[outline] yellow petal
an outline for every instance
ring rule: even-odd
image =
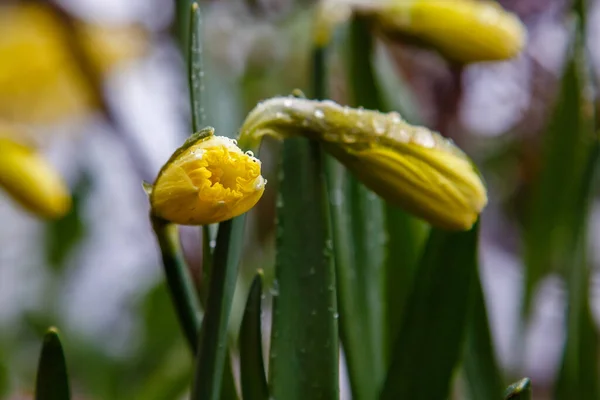
[[[486,189],[478,173],[466,155],[452,143],[438,134],[423,127],[413,126],[402,120],[396,112],[386,114],[375,111],[343,107],[331,101],[320,101],[286,97],[267,100],[255,108],[248,116],[241,129],[240,142],[256,144],[264,134],[273,134],[279,137],[302,136],[322,142],[325,149],[337,158],[367,186],[387,201],[398,205],[423,218],[433,225],[446,229],[465,230],[471,227],[487,203]]]
[[[60,176],[51,165],[31,149],[6,139],[0,139],[0,185],[18,202],[25,208],[40,216],[50,218],[58,218],[64,215],[69,210],[71,203],[70,195],[67,187]]]
[[[525,45],[526,37],[526,29],[517,16],[504,10],[496,2],[471,0],[448,0],[444,1],[426,0],[386,0],[375,11],[369,10],[374,16],[376,21],[385,32],[392,34],[406,35],[424,44],[434,48],[451,60],[462,63],[510,59],[519,54]]]
[[[244,153],[230,138],[214,136],[211,128],[198,133],[184,144],[163,167],[154,184],[150,196],[150,200],[153,214],[170,222],[187,225],[204,225],[224,221],[245,213],[257,203],[264,191],[266,181],[261,175],[261,162],[250,154]]]

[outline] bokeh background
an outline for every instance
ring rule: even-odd
[[[181,50],[187,31],[178,22],[178,5],[170,0],[63,0],[53,5],[67,19],[102,25],[107,29],[135,27],[135,55],[113,64],[100,83],[103,100],[86,111],[31,126],[30,131],[40,138],[40,150],[68,182],[74,201],[72,210],[62,219],[48,222],[25,211],[0,190],[0,398],[21,399],[31,398],[41,337],[48,326],[58,326],[62,333],[73,387],[77,399],[169,399],[184,395],[191,371],[191,359],[180,334],[163,281],[158,249],[148,220],[148,202],[140,181],[152,181],[162,164],[190,133],[188,91],[185,65]],[[503,367],[512,374],[529,376],[540,399],[551,389],[560,364],[565,334],[565,284],[555,275],[546,276],[535,293],[533,313],[524,333],[518,325],[523,284],[523,222],[527,217],[531,188],[539,173],[542,139],[559,86],[568,40],[564,14],[570,3],[562,0],[502,0],[502,6],[518,14],[529,30],[527,49],[512,61],[475,64],[458,72],[432,52],[380,40],[377,50],[377,69],[387,101],[455,140],[478,163],[488,184],[490,203],[484,213],[480,249],[482,277],[496,350]],[[312,3],[304,0],[219,0],[204,3],[206,110],[209,124],[221,135],[234,136],[247,112],[261,99],[308,87]],[[274,262],[273,250],[278,144],[270,141],[261,155],[265,175],[269,182],[265,196],[251,214],[233,320],[237,325],[249,281],[257,267],[265,270],[268,278]],[[587,43],[596,76],[600,70],[600,1],[589,1]],[[200,233],[196,228],[184,228],[181,236],[189,263],[197,274],[201,264]],[[593,208],[589,239],[595,272],[600,264],[600,210],[597,201]],[[600,321],[600,283],[596,272],[592,273],[592,312],[597,325]],[[334,59],[334,98],[344,100],[343,66]],[[0,35],[0,48],[12,39],[10,35]],[[0,64],[15,62],[18,58],[3,56]],[[52,101],[59,105],[65,99],[58,95]],[[16,7],[36,2],[12,2]],[[277,295],[277,288],[271,284],[270,295]],[[9,3],[1,2],[1,14]]]

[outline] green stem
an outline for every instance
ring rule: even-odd
[[[218,230],[217,243],[214,254],[214,263],[209,288],[206,310],[198,347],[198,354],[196,366],[196,373],[191,399],[196,400],[220,400],[221,384],[227,351],[228,337],[228,325],[241,255],[242,243],[245,219],[245,215],[221,223]]]
[[[177,226],[155,217],[151,217],[152,225],[160,247],[165,275],[167,285],[175,308],[176,314],[187,341],[193,353],[197,352],[197,334],[199,330],[200,322],[200,313],[198,303],[194,286],[182,253],[180,246]]]

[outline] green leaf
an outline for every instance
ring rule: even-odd
[[[291,400],[319,399],[334,400],[339,397],[337,312],[334,268],[332,263],[328,208],[326,197],[322,150],[316,143],[298,138],[284,140],[278,211],[276,270],[276,290],[279,294],[274,297],[272,333],[270,357],[270,376],[271,394],[273,398]]]
[[[219,400],[221,395],[224,371],[229,370],[227,349],[228,339],[228,325],[232,304],[241,254],[245,220],[245,214],[233,219],[220,223],[217,236],[214,254],[212,274],[210,282],[206,309],[202,327],[200,334],[195,375],[191,400]],[[234,388],[229,385],[225,388],[228,392],[227,396],[233,395]]]
[[[407,303],[402,325],[394,346],[390,368],[380,396],[382,400],[410,399],[415,400],[442,400],[448,397],[454,372],[462,354],[464,340],[466,335],[469,313],[471,309],[472,289],[476,268],[478,223],[468,232],[447,232],[436,229],[432,229],[416,276],[412,292]]]
[[[198,3],[194,1],[191,6],[189,28],[188,70],[188,81],[190,93],[190,100],[192,119],[192,126],[194,133],[202,129],[206,119],[203,102],[204,82],[203,59],[203,49],[202,14]]]
[[[574,220],[578,211],[581,182],[594,138],[589,129],[589,121],[594,109],[585,97],[588,79],[585,75],[585,65],[582,59],[583,55],[570,54],[563,73],[563,78],[552,118],[547,131],[544,136],[542,163],[538,180],[530,207],[530,218],[527,222],[525,234],[525,263],[526,264],[524,310],[526,316],[530,310],[532,297],[537,285],[549,272],[556,271],[562,272],[571,264],[572,236]]]
[[[593,108],[588,93],[591,77],[585,54],[584,39],[580,30],[576,30],[575,45],[566,70],[565,83],[570,82],[574,90],[579,90],[577,115],[572,118],[579,117],[579,122],[575,127],[577,136],[581,138],[581,146],[586,148],[588,152],[584,168],[580,175],[572,177],[579,186],[572,194],[573,199],[571,217],[565,224],[566,232],[566,253],[563,261],[562,270],[568,286],[567,313],[567,337],[564,349],[562,366],[556,385],[556,398],[560,400],[565,399],[597,399],[600,395],[598,384],[599,372],[597,358],[599,347],[597,330],[591,314],[590,305],[590,267],[586,252],[590,204],[594,196],[600,152],[599,136],[595,132]]]
[[[71,396],[70,392],[69,381],[65,359],[62,346],[56,328],[50,328],[45,335],[44,338],[38,366],[35,395],[35,400],[69,400]]]
[[[510,385],[506,390],[504,394],[504,400],[531,400],[532,397],[530,379],[528,378],[524,378],[519,381]]]
[[[197,340],[200,323],[201,314],[195,288],[192,282],[191,276],[183,256],[180,245],[177,226],[166,222],[157,218],[151,217],[152,225],[161,250],[164,271],[167,284],[180,326],[188,343],[193,353],[197,354]]]
[[[492,399],[497,398],[498,394],[502,392],[504,385],[502,374],[498,364],[490,331],[484,294],[482,288],[478,269],[476,270],[473,285],[473,302],[467,334],[467,339],[465,347],[464,369],[471,399]]]
[[[262,350],[261,317],[262,271],[255,276],[250,289],[240,330],[239,345],[240,361],[241,384],[243,400],[265,400],[269,399],[268,387],[266,379]]]

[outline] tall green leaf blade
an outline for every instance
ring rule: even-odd
[[[228,325],[241,255],[242,244],[245,220],[245,214],[233,219],[220,223],[217,236],[213,262],[213,271],[209,287],[207,305],[200,335],[195,368],[196,368],[192,394],[192,400],[220,400],[222,392],[223,375],[228,368],[228,354],[227,350],[228,338]],[[234,396],[235,388],[227,386],[226,396]]]
[[[497,361],[489,326],[489,320],[483,291],[478,270],[476,270],[473,285],[473,302],[467,334],[467,339],[465,347],[464,369],[471,399],[492,399],[497,398],[504,388],[504,384],[501,371]]]
[[[584,100],[584,91],[588,89],[578,61],[571,57],[564,70],[563,78],[552,118],[547,131],[544,136],[542,162],[540,174],[530,206],[530,216],[525,233],[525,261],[526,265],[524,311],[529,312],[533,293],[540,280],[552,271],[560,271],[570,264],[574,215],[579,205],[577,203],[583,174],[590,150],[591,134],[584,129],[586,115],[591,115],[593,108]]]
[[[250,289],[240,330],[239,340],[240,366],[242,396],[244,400],[268,400],[269,396],[263,359],[262,345],[261,320],[262,272],[255,276]]]
[[[442,400],[448,397],[454,372],[459,362],[462,352],[472,300],[473,283],[477,266],[477,245],[478,223],[468,232],[447,232],[436,229],[432,229],[419,266],[412,292],[407,303],[402,325],[394,346],[391,364],[380,397],[383,400],[409,399],[414,400]]]
[[[574,126],[581,141],[580,145],[587,153],[585,157],[585,166],[580,175],[572,178],[580,185],[573,194],[573,206],[568,224],[567,253],[564,259],[563,272],[568,285],[567,330],[567,338],[564,350],[562,367],[557,381],[556,399],[596,399],[600,397],[598,382],[599,372],[597,358],[599,347],[597,330],[591,314],[590,305],[590,266],[586,255],[588,223],[591,203],[593,198],[600,154],[599,136],[595,131],[594,108],[588,95],[591,80],[591,76],[586,59],[584,40],[581,28],[575,32],[575,45],[565,72],[564,83],[574,90],[578,90],[578,94],[574,118],[578,118],[578,124]],[[583,13],[583,6],[581,2],[579,11]]]
[[[278,295],[274,296],[272,333],[270,357],[270,376],[271,394],[273,398],[289,400],[321,399],[336,400],[339,396],[337,311],[334,268],[332,263],[328,208],[326,197],[322,152],[316,143],[297,138],[286,140],[283,145],[283,155],[278,212],[276,271],[276,282]]]
[[[187,56],[188,58],[188,81],[190,93],[190,100],[192,119],[192,129],[196,132],[202,129],[206,119],[203,101],[204,84],[203,53],[202,14],[198,3],[195,0],[191,5],[189,29],[189,47]]]
[[[68,400],[71,398],[69,382],[65,357],[58,333],[55,328],[50,328],[45,335],[44,338],[38,366],[36,382],[35,400]]]

